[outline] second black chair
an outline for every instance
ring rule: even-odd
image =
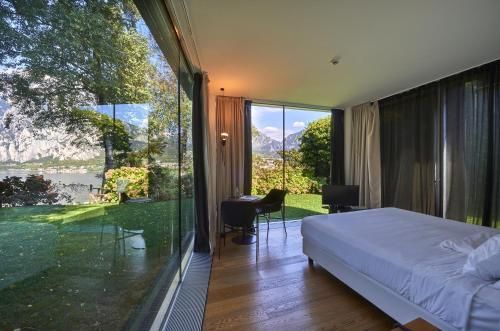
[[[272,189],[267,195],[258,202],[257,213],[258,216],[262,216],[266,219],[267,223],[267,233],[266,240],[268,240],[269,230],[269,222],[273,219],[280,219],[278,218],[272,218],[270,213],[276,212],[280,212],[284,230],[286,235],[287,234],[286,230],[284,208],[284,202],[286,191],[277,189]]]
[[[256,235],[256,260],[258,260],[259,250],[259,234],[258,217],[257,220],[257,224],[254,224],[256,217],[257,208],[252,201],[228,200],[221,202],[221,223],[222,221],[219,237],[218,247],[219,251],[219,258],[220,260],[221,244],[220,240],[223,235],[225,241],[226,231],[226,227],[230,227],[232,229],[241,229],[244,233],[244,235]]]

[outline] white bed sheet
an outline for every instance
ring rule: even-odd
[[[493,288],[491,284],[467,275],[462,275],[462,269],[467,255],[441,248],[440,244],[443,240],[463,237],[479,232],[499,232],[498,230],[457,222],[394,208],[383,208],[355,212],[305,217],[302,223],[302,233],[304,237],[317,242],[355,269],[390,288],[458,329],[465,330],[500,330],[500,290]]]

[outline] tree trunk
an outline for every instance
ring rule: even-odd
[[[105,180],[105,176],[107,171],[114,168],[115,164],[114,165],[113,148],[113,138],[110,134],[105,134],[103,138],[105,153],[105,161],[103,173],[102,183],[102,187],[104,188]]]

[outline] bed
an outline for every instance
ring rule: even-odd
[[[319,215],[304,218],[301,230],[303,238],[303,250],[306,255],[367,299],[398,322],[406,323],[418,317],[425,319],[444,330],[500,330],[500,287],[471,276],[462,274],[462,268],[468,255],[441,248],[440,243],[451,238],[462,238],[482,231],[491,235],[498,234],[498,230],[467,224],[394,208],[382,208],[339,214]]]

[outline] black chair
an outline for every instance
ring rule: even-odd
[[[221,201],[221,213],[222,231],[224,232],[219,235],[219,258],[220,260],[221,244],[221,237],[224,236],[224,241],[225,243],[226,227],[229,227],[232,232],[236,229],[241,229],[243,232],[243,237],[248,234],[252,235],[256,235],[256,260],[258,259],[259,251],[259,232],[258,219],[256,225],[253,225],[257,215],[256,203],[252,201],[232,200]]]
[[[267,233],[266,240],[268,240],[269,230],[269,224],[270,220],[275,219],[281,219],[279,218],[272,218],[270,213],[277,212],[281,212],[281,218],[283,223],[283,227],[285,231],[285,235],[287,235],[286,227],[285,223],[284,206],[284,202],[286,191],[277,189],[273,189],[263,198],[257,202],[257,217],[262,216],[266,219],[267,223]]]
[[[342,212],[351,211],[353,206],[359,206],[359,185],[322,185],[322,204],[327,205],[329,209],[329,213]]]

